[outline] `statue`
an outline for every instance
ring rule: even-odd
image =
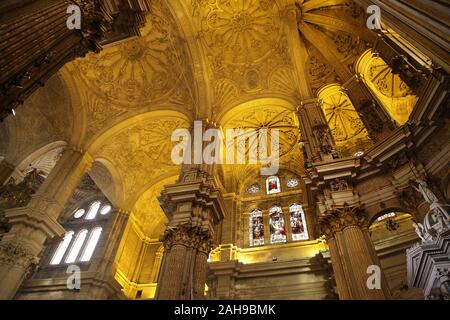
[[[413,222],[413,226],[415,229],[416,233],[421,239],[424,243],[427,240],[425,234],[425,230],[424,226],[420,223],[417,223]]]
[[[428,187],[428,184],[424,181],[420,179],[417,179],[416,182],[418,183],[418,187],[413,186],[414,189],[420,193],[421,193],[426,202],[430,204],[434,203],[438,203],[439,201],[437,197],[434,194]]]
[[[425,181],[417,178],[418,187],[414,186],[413,187],[417,192],[421,193],[422,196],[429,205],[429,211],[427,215],[432,218],[432,220],[438,222],[433,224],[427,223],[427,219],[426,217],[425,226],[418,224],[414,225],[416,232],[422,240],[429,237],[433,238],[435,234],[443,231],[448,230],[449,225],[450,221],[450,216],[448,212],[444,207],[449,207],[446,205],[441,204],[436,196],[430,189]]]

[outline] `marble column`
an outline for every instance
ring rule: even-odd
[[[368,233],[368,226],[366,223],[361,210],[357,207],[344,206],[343,208],[337,209],[333,212],[322,215],[320,221],[322,232],[326,237],[328,243],[339,296],[341,300],[384,300],[390,298],[390,294],[386,280],[382,271],[380,262],[376,254],[375,250]],[[369,279],[374,273],[369,267],[376,266],[380,272],[377,276],[379,277],[380,288],[370,288],[369,284],[373,283]]]
[[[39,257],[44,247],[45,241],[56,236],[62,236],[65,231],[58,221],[59,216],[69,198],[79,184],[83,176],[89,169],[93,161],[90,155],[77,149],[73,148],[65,151],[47,178],[25,207],[15,208],[6,210],[5,215],[11,227],[10,231],[5,234],[0,244],[0,299],[12,299],[26,276],[39,261]]]

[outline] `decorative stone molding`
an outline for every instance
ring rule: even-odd
[[[407,258],[408,285],[421,289],[426,299],[449,299],[449,293],[448,291],[450,278],[450,229],[439,234],[433,239],[414,246],[407,250],[406,254]]]
[[[0,242],[0,264],[4,264],[12,266],[18,266],[22,268],[27,268],[34,264],[37,264],[39,261],[39,259],[33,255],[30,251],[19,242]]]
[[[213,247],[213,237],[210,231],[197,227],[192,227],[188,225],[184,225],[176,228],[171,228],[167,229],[161,239],[165,246],[165,250],[169,251],[175,245],[181,245],[189,248],[193,248],[208,255],[211,251]]]
[[[325,214],[319,217],[319,221],[320,229],[327,239],[333,238],[336,232],[341,232],[348,227],[355,226],[361,228],[367,228],[368,224],[363,214],[363,209],[359,206],[351,206],[345,205],[341,208],[337,208],[333,211]]]

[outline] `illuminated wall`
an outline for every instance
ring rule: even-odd
[[[359,59],[356,64],[357,72],[361,75],[364,82],[392,118],[401,125],[405,124],[408,120],[411,113],[418,99],[417,97],[413,95],[410,89],[406,84],[399,76],[392,73],[392,69],[388,66],[384,60],[379,57],[371,50],[367,50]]]
[[[336,84],[332,84],[322,88],[318,93],[319,100],[338,149],[345,155],[349,155],[356,152],[363,150],[368,143],[369,140],[368,133],[359,115],[347,94],[342,90],[340,85]]]

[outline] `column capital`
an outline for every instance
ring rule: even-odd
[[[346,228],[350,227],[367,228],[368,224],[366,219],[364,215],[364,211],[362,206],[358,205],[350,206],[344,203],[344,207],[336,208],[333,211],[322,214],[319,218],[319,224],[321,233],[323,233],[327,239],[333,238],[336,233],[344,231]]]
[[[17,266],[23,268],[27,268],[34,264],[38,264],[39,260],[33,253],[31,253],[29,249],[24,246],[18,241],[10,241],[8,242],[0,242],[0,264],[4,265]]]
[[[193,227],[189,225],[182,225],[175,228],[168,228],[165,232],[161,239],[164,245],[166,251],[170,251],[171,248],[176,245],[180,245],[189,248],[197,249],[198,251],[206,254],[207,256],[213,247],[213,236],[211,231],[198,227]]]

